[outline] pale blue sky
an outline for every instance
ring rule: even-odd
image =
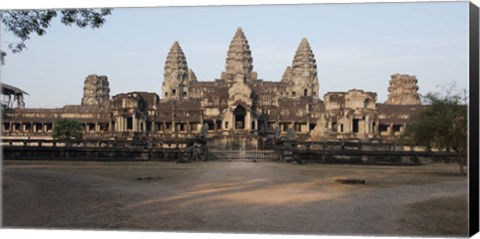
[[[258,78],[270,81],[279,81],[286,66],[291,65],[294,54],[302,38],[307,36],[316,58],[321,96],[330,91],[345,91],[354,88],[378,92],[378,102],[386,101],[388,84],[391,74],[398,73],[416,75],[419,81],[420,92],[425,93],[434,90],[437,85],[456,81],[459,87],[467,88],[468,76],[468,2],[424,3],[339,4],[252,6],[227,7],[189,7],[133,8],[114,9],[103,28],[93,30],[62,26],[56,18],[44,37],[33,37],[27,43],[28,49],[20,54],[9,53],[1,72],[1,81],[17,86],[31,94],[26,99],[27,107],[61,107],[67,104],[79,104],[83,93],[83,81],[88,74],[103,74],[109,77],[111,95],[132,91],[149,91],[161,95],[164,63],[169,49],[175,40],[179,42],[186,56],[189,67],[194,70],[199,80],[210,81],[219,78],[224,68],[227,49],[237,27],[242,26],[252,50],[254,69],[258,74]],[[2,50],[6,47],[5,42],[15,41],[9,32],[2,31]]]

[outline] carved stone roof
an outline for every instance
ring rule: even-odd
[[[60,119],[59,115],[63,115],[68,114],[69,116],[73,115],[80,116],[74,118],[83,123],[88,122],[92,123],[93,122],[105,123],[110,121],[110,109],[107,107],[101,107],[97,105],[67,105],[61,108],[52,108],[48,109],[42,108],[9,109],[5,110],[4,119],[13,119],[18,122],[30,122],[35,123],[54,122],[59,119]]]
[[[429,108],[431,106],[425,105],[401,105],[381,104],[377,104],[376,106],[379,115],[384,116],[379,119],[380,123],[385,124],[404,124],[412,122],[412,117],[419,114]]]
[[[136,93],[142,96],[143,100],[146,102],[148,110],[149,109],[156,107],[156,106],[159,101],[159,97],[156,93],[148,92],[134,92],[132,93]]]
[[[109,113],[110,109],[107,107],[102,107],[95,105],[65,105],[64,107],[60,108],[31,108],[13,109],[9,109],[4,112],[13,113],[47,113],[45,114],[52,113],[80,113],[78,114],[85,113]]]
[[[173,109],[173,101],[168,101],[170,102],[160,102],[157,106],[157,110],[156,119],[162,121],[171,121],[172,117]]]
[[[173,109],[173,103],[171,102],[160,102],[157,106],[157,111],[160,112],[171,112]]]
[[[154,109],[157,105],[159,101],[159,97],[156,93],[148,92],[142,92],[134,91],[136,92],[121,93],[114,96],[112,98],[113,107],[116,108],[126,108],[123,104],[123,99],[126,98],[134,100],[140,102],[142,106],[138,105],[134,106],[136,107],[140,110],[149,109]]]
[[[257,82],[262,84],[262,86],[274,87],[284,85],[280,82],[274,81],[259,81]]]
[[[416,76],[412,76],[403,74],[398,74],[392,74],[390,82],[389,80],[390,85],[388,88],[389,95],[386,103],[393,105],[421,105],[420,97],[418,93],[418,89],[417,80]]]
[[[291,72],[291,78],[296,84],[309,83],[313,83],[318,82],[317,73],[317,67],[315,57],[308,41],[306,38],[303,38],[297,50],[292,63]]]
[[[279,108],[280,114],[279,118],[280,122],[292,122],[290,121],[302,122],[306,121],[309,117],[308,113],[307,112],[307,102],[306,102],[302,100],[283,100],[279,101]]]
[[[346,92],[327,92],[324,96],[324,100],[330,102],[332,102],[341,103],[345,101],[345,98]]]
[[[109,84],[107,76],[101,75],[102,76],[94,75],[88,75],[84,82],[84,90],[83,97],[81,103],[83,105],[102,105],[109,104],[110,97],[109,92],[110,94]]]
[[[292,81],[292,77],[291,73],[292,75],[291,67],[289,66],[287,67],[286,68],[282,77],[281,82],[286,83],[290,83]]]
[[[168,54],[165,65],[164,72],[164,82],[170,82],[170,84],[175,84],[177,81],[177,84],[181,82],[187,81],[189,76],[189,72],[187,62],[184,54],[178,42],[176,40],[172,46]]]
[[[215,82],[209,81],[195,81],[197,82],[192,82],[192,87],[204,88],[204,87],[208,88],[209,87],[216,87]]]
[[[109,108],[107,107],[102,107],[95,105],[66,105],[60,110],[64,113],[93,113],[91,112],[100,113],[109,113]]]
[[[215,97],[218,97],[222,99],[227,99],[228,97],[228,92],[229,88],[228,85],[224,84],[216,84],[219,82],[199,81],[197,82],[193,82],[195,83],[191,85],[194,87],[201,88],[203,89],[205,94],[204,94],[203,98],[211,99]]]
[[[188,72],[188,81],[193,82],[194,82],[198,81],[196,76],[193,70],[191,69],[189,69]]]
[[[253,61],[250,48],[248,42],[242,29],[239,27],[236,32],[230,44],[227,55],[225,72],[222,73],[222,79],[227,80],[233,80],[236,74],[243,74],[247,79],[247,80],[252,78],[253,68]]]
[[[176,109],[187,110],[195,111],[196,109],[197,111],[200,110],[201,112],[201,105],[200,101],[195,101],[192,100],[188,101],[184,101],[176,102],[175,105]]]
[[[202,114],[201,103],[198,101],[182,101],[180,102],[176,102],[175,105],[175,115],[174,117],[175,121],[190,121],[194,119],[200,120],[200,118]]]
[[[311,103],[311,112],[313,112],[324,113],[325,111],[325,106],[324,102],[318,101]]]
[[[380,115],[381,114],[385,114],[389,115],[396,114],[416,114],[425,110],[431,106],[427,105],[395,105],[381,104],[377,104],[377,109]]]

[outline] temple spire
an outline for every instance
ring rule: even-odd
[[[297,80],[306,80],[310,81],[315,79],[312,78],[315,78],[317,73],[317,68],[314,54],[307,39],[303,38],[301,42],[296,51],[292,64],[292,71],[293,77]],[[308,79],[307,80],[305,72],[309,74]]]
[[[227,53],[226,66],[224,73],[223,71],[221,77],[222,79],[232,81],[238,73],[244,76],[245,80],[252,80],[256,79],[256,74],[253,70],[253,61],[249,45],[242,28],[238,27],[236,32],[230,44],[229,49]]]
[[[390,82],[389,80],[390,85],[388,88],[388,92],[389,92],[387,101],[384,103],[391,105],[420,105],[421,103],[420,96],[418,92],[418,84],[417,86],[418,81],[415,75],[412,76],[404,74],[397,74],[392,74]]]
[[[291,67],[289,66],[287,66],[282,77],[281,82],[287,83],[291,82]]]
[[[183,81],[188,79],[188,67],[185,56],[178,42],[179,41],[175,41],[172,46],[168,54],[165,65],[164,72],[164,79],[170,81]]]
[[[164,69],[164,81],[162,87],[163,97],[169,99],[177,99],[183,96],[183,88],[187,82],[189,76],[188,71],[188,67],[186,59],[184,54],[178,42],[176,40],[172,46],[167,56],[167,57]]]
[[[83,97],[81,103],[83,105],[94,105],[105,106],[110,103],[110,94],[109,96],[110,91],[109,84],[107,76],[101,75],[102,76],[94,75],[88,75],[84,82],[84,92]]]
[[[188,81],[190,82],[194,82],[198,81],[196,76],[193,70],[191,69],[189,69],[188,72]]]
[[[307,38],[303,38],[301,42],[296,51],[292,64],[291,68],[290,73],[291,80],[295,86],[292,92],[296,97],[303,96],[317,96],[319,88],[317,73],[317,67],[315,57],[308,41]]]

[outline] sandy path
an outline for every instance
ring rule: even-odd
[[[417,167],[377,167],[330,165],[291,165],[278,163],[220,162],[181,164],[148,162],[144,163],[54,162],[7,162],[4,168],[4,226],[11,227],[86,228],[195,231],[236,232],[265,232],[302,234],[423,235],[435,234],[439,230],[437,225],[442,224],[445,229],[439,233],[443,235],[458,235],[466,232],[461,220],[466,221],[467,210],[465,206],[467,187],[466,178],[455,175],[457,167],[449,165],[436,165]],[[366,185],[342,185],[335,183],[335,179],[347,177],[368,179]],[[161,177],[163,179],[148,181],[136,181],[139,176]],[[419,225],[426,217],[437,223]],[[441,221],[449,218],[457,222],[450,225]],[[438,202],[455,202],[446,205]],[[447,205],[455,206],[451,211]],[[438,215],[440,208],[444,212]]]

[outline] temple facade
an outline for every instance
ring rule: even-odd
[[[258,78],[253,68],[253,60],[248,41],[242,29],[238,28],[228,48],[225,67],[219,78],[211,81],[199,81],[193,70],[188,67],[187,59],[179,43],[174,42],[168,54],[165,64],[161,95],[151,92],[131,92],[118,94],[110,97],[109,83],[107,76],[90,75],[85,78],[83,96],[79,105],[68,105],[61,108],[47,109],[23,108],[4,110],[2,126],[2,138],[50,138],[56,121],[63,118],[76,119],[83,124],[85,138],[126,139],[142,138],[159,139],[192,138],[201,131],[202,127],[208,127],[208,136],[226,141],[241,137],[251,142],[293,129],[299,140],[357,139],[364,140],[377,138],[392,139],[398,137],[415,115],[422,111],[426,106],[421,106],[416,76],[395,74],[391,76],[388,100],[384,103],[377,102],[377,93],[354,89],[343,92],[328,92],[323,97],[319,96],[320,83],[317,74],[317,67],[314,54],[307,39],[303,38],[293,55],[292,65],[287,66],[281,79],[274,81],[266,81]]]

